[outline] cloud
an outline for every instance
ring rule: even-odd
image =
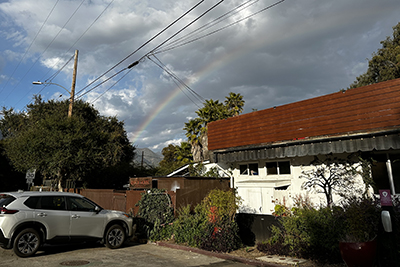
[[[148,147],[158,150],[171,143],[177,144],[186,139],[183,128],[188,119],[196,116],[195,112],[202,104],[202,99],[211,99],[223,101],[230,91],[244,95],[246,113],[334,92],[346,87],[367,69],[367,58],[380,47],[380,42],[392,33],[392,27],[399,23],[398,14],[400,3],[396,0],[355,0],[319,1],[315,0],[287,1],[215,33],[182,46],[157,54],[153,60],[168,67],[187,87],[176,84],[169,74],[161,69],[144,55],[153,50],[218,1],[206,1],[141,49],[134,52],[199,1],[143,0],[102,0],[82,1],[60,1],[55,7],[55,2],[50,0],[9,0],[0,3],[1,35],[4,40],[0,46],[0,67],[3,77],[10,77],[19,83],[5,86],[5,80],[0,77],[0,105],[15,105],[21,110],[29,97],[41,90],[30,85],[33,80],[46,80],[53,76],[73,54],[75,49],[79,50],[77,90],[78,94],[86,93],[82,98],[95,106],[104,116],[115,116],[124,121],[129,138],[139,147]],[[234,8],[245,1],[234,0],[224,2],[174,38],[184,36]],[[260,1],[223,21],[207,32],[222,28],[272,5],[276,1]],[[72,61],[52,81],[69,87],[72,81]],[[48,97],[54,97],[55,89],[45,89],[40,93]],[[140,59],[140,63],[128,71],[127,66]],[[87,86],[98,78],[97,82]],[[53,11],[45,22],[53,7]]]

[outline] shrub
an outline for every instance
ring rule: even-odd
[[[232,191],[226,191],[215,189],[210,191],[210,192],[196,208],[198,212],[206,214],[210,219],[212,216],[215,221],[219,220],[223,220],[234,221],[235,216],[239,206],[241,200],[236,194],[236,192]]]
[[[342,241],[353,242],[364,242],[372,240],[377,236],[378,232],[378,228],[380,220],[380,208],[378,207],[378,203],[374,199],[365,197],[351,197],[353,198],[346,199],[343,203],[343,207],[344,211],[343,215],[345,230],[344,236],[342,236]]]
[[[219,227],[212,223],[208,224],[205,230],[206,234],[201,237],[199,241],[200,246],[199,247],[206,250],[211,251],[225,252],[229,252],[238,248],[242,245],[238,233],[238,227],[236,222],[227,222],[222,224],[221,223]]]
[[[271,226],[272,237],[265,242],[260,243],[256,246],[260,251],[271,254],[286,255],[312,259],[320,261],[337,262],[341,260],[338,245],[338,239],[342,232],[342,228],[341,220],[337,220],[340,214],[340,210],[327,208],[314,209],[307,206],[295,208],[290,216],[286,216],[278,218],[281,227]]]
[[[151,237],[154,233],[158,232],[160,226],[166,224],[171,223],[174,219],[174,211],[171,203],[170,196],[166,192],[166,190],[164,190],[153,188],[141,194],[141,200],[135,205],[139,206],[139,211],[137,216],[144,219],[145,223],[143,227],[146,232],[148,237]]]
[[[282,229],[282,227],[278,227],[272,224],[271,229],[271,237],[269,240],[258,243],[257,244],[257,248],[258,250],[267,254],[274,255],[290,255],[290,251],[288,245],[284,244],[284,237]]]
[[[190,205],[182,208],[178,210],[178,215],[177,219],[173,222],[173,231],[174,239],[176,243],[185,244],[196,247],[200,247],[199,241],[203,236],[203,235],[207,234],[205,230],[207,226],[207,219],[206,215],[198,212],[196,213],[191,213],[191,209]]]
[[[239,229],[234,220],[239,201],[234,191],[212,190],[203,201],[192,210],[190,205],[180,208],[177,212],[177,217],[172,224],[154,224],[154,231],[151,237],[152,240],[164,240],[173,238],[176,243],[200,248],[212,251],[227,252],[239,248],[241,243],[238,233]]]

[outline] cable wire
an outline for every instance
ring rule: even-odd
[[[198,34],[220,23],[228,18],[257,3],[260,0],[250,0],[248,1],[243,3],[231,10],[217,18],[207,23],[193,31],[171,42],[167,48],[162,49],[167,51],[173,49],[168,47],[176,47],[174,46],[177,45],[175,44],[184,42],[186,40],[190,39],[190,37],[196,34]]]
[[[127,67],[121,70],[116,74],[107,79],[79,96],[78,98],[79,98],[85,95],[110,79],[123,71],[129,69],[137,64],[142,61],[150,54],[156,49],[157,49],[163,45],[176,36],[191,25],[204,16],[216,7],[221,4],[224,0],[221,0],[213,6],[208,9],[199,16],[184,27],[182,28],[170,37],[157,46],[152,50],[143,56],[137,61],[133,63]],[[125,58],[125,59],[119,62],[116,66],[120,64],[125,60],[135,53],[140,49],[150,42],[154,37],[148,41],[147,42]],[[92,84],[101,77],[100,75],[100,77],[93,81],[88,85],[79,91],[78,94],[82,92],[85,89]],[[193,7],[187,12],[179,18],[172,23],[174,23],[196,7],[201,3],[198,3],[197,5]],[[110,70],[106,72],[106,73],[112,70],[111,68]],[[166,28],[170,27],[171,23],[168,27]],[[160,34],[156,35],[157,36]]]
[[[211,7],[191,22],[181,29],[174,34],[156,47],[141,58],[144,58],[153,53],[153,52],[161,47],[169,41],[179,34],[184,30],[190,26],[208,13],[222,3],[225,0],[221,0],[213,6]]]
[[[162,69],[168,74],[175,80],[180,84],[184,86],[200,103],[202,103],[206,100],[204,98],[192,89],[181,79],[171,70],[157,57],[154,54],[153,56],[159,63],[159,64],[157,63],[149,57],[150,60]],[[189,96],[188,98],[190,99]]]
[[[65,53],[64,51],[64,55],[70,51],[82,38],[90,29],[99,19],[105,12],[110,6],[114,1],[115,0],[112,0],[96,18],[80,36],[69,48]],[[68,62],[57,72],[45,80],[45,82],[52,81],[61,71],[69,61],[71,61],[74,56],[72,56]],[[17,104],[31,92],[32,88],[31,88],[24,97],[20,99],[17,103]],[[52,65],[54,66],[49,69],[51,69],[58,64],[58,62],[62,59],[60,59]],[[44,86],[38,93],[39,95],[43,90],[43,89],[47,87],[48,86]],[[45,75],[44,74],[41,80],[45,79],[43,77],[47,75],[47,73],[51,70],[47,71]],[[32,102],[32,100],[31,99],[28,103],[28,104]]]
[[[187,86],[185,83],[181,84],[175,77],[174,74],[170,73],[169,70],[168,70],[164,68],[152,59],[150,57],[149,60],[150,60],[164,71],[173,78],[172,80],[179,89],[184,93],[187,98],[199,108],[201,107],[193,100],[187,94],[181,87],[183,85],[184,87]]]
[[[90,103],[92,104],[98,100],[100,98],[107,92],[111,89],[118,83],[127,75],[129,74],[132,69],[128,69],[130,70],[126,73],[119,79],[110,87],[101,94],[94,100]]]
[[[80,8],[85,0],[82,0],[82,1],[67,21],[56,35],[48,45],[45,49],[39,56],[36,60],[28,70],[25,74],[11,91],[4,100],[6,100],[11,94],[18,86],[25,77],[32,69],[37,62],[38,62],[41,57],[48,49],[52,44],[61,32],[69,22],[76,13]]]
[[[91,28],[99,19],[105,12],[114,1],[115,0],[112,0],[105,8],[96,18],[88,27],[80,36],[69,48],[65,53],[64,51],[64,55],[71,51],[71,50],[83,37]],[[59,59],[54,65],[53,63],[53,67],[56,66],[61,59]]]
[[[176,48],[192,43],[201,39],[209,36],[239,23],[254,16],[259,14],[285,1],[286,0],[281,0],[277,2],[260,10],[245,17],[241,19],[227,25],[218,29],[201,36],[193,39],[184,43],[168,48],[169,49],[160,50],[154,53],[155,54],[156,54],[169,51]]]
[[[44,26],[47,22],[50,16],[53,12],[59,1],[60,0],[57,0],[53,7],[49,13],[38,31],[35,36],[28,48],[26,50],[23,56],[12,73],[9,78],[0,92],[0,94],[1,94],[15,73],[18,68],[25,57],[40,33]]]
[[[121,64],[126,60],[136,53],[145,46],[156,38],[167,30],[184,17],[189,13],[199,6],[199,5],[205,1],[206,0],[201,0],[201,1],[187,11],[175,20],[162,30],[147,41],[127,56],[121,60],[115,65],[90,83],[80,90],[78,93],[79,94],[85,90],[87,88],[99,80],[99,79],[107,74]]]

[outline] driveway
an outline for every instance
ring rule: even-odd
[[[99,244],[79,244],[77,245],[44,246],[34,257],[28,258],[20,258],[14,255],[12,250],[8,250],[0,249],[0,266],[37,267],[60,266],[138,266],[159,267],[194,266],[204,266],[227,267],[229,266],[240,267],[249,266],[242,263],[235,262],[229,259],[223,259],[183,250],[176,249],[160,246],[153,244],[129,244],[122,248],[113,250],[107,248]]]

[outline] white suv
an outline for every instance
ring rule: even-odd
[[[132,219],[125,212],[105,210],[90,200],[78,194],[57,192],[30,192],[22,192],[0,193],[0,246],[3,248],[13,248],[14,253],[20,257],[28,257],[36,253],[40,246],[45,243],[49,244],[54,243],[64,243],[74,241],[86,241],[90,239],[99,240],[103,242],[108,248],[119,248],[124,242],[129,237],[133,235],[132,224]]]

